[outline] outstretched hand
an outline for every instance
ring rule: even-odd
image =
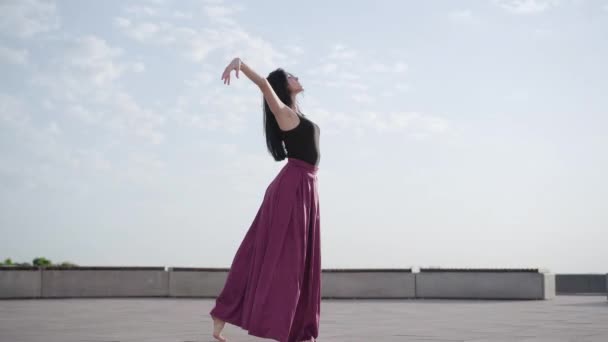
[[[241,66],[241,61],[239,57],[233,59],[225,69],[222,75],[222,79],[224,82],[224,84],[230,85],[230,75],[232,70],[236,70],[236,77],[239,78],[239,74]]]

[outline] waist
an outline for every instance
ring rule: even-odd
[[[319,168],[317,166],[303,160],[294,158],[287,158],[288,160],[287,165],[288,165],[304,169],[309,172],[316,174]]]

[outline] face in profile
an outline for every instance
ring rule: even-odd
[[[286,72],[287,79],[288,83],[288,87],[290,91],[293,95],[295,95],[303,91],[304,90],[302,86],[299,81],[299,78],[292,74],[288,72]]]

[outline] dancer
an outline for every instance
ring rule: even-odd
[[[227,341],[221,332],[226,322],[247,330],[249,335],[285,342],[315,341],[319,333],[321,294],[320,215],[317,180],[317,174],[320,157],[319,144],[319,127],[299,111],[296,98],[303,90],[298,78],[280,68],[273,71],[265,78],[261,77],[239,58],[234,58],[225,69],[222,75],[223,84],[230,84],[232,70],[238,79],[241,71],[260,89],[264,99],[264,123],[267,149],[275,161],[288,160],[267,188],[258,211],[235,255],[225,284],[210,313],[213,320],[213,337],[219,341]]]

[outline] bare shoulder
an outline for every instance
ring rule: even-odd
[[[283,131],[289,131],[295,128],[299,125],[300,121],[300,117],[292,110],[288,111],[287,111],[275,116],[280,129]]]

